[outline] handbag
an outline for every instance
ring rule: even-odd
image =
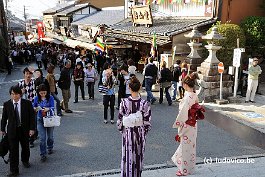
[[[7,135],[4,136],[3,135],[0,143],[0,157],[2,157],[5,163],[8,164],[8,161],[4,159],[4,156],[7,155],[7,154],[9,150],[9,145]]]
[[[49,111],[52,112],[46,115],[48,116],[43,117],[44,127],[51,127],[60,126],[60,122],[61,118],[62,117],[58,116],[55,115],[53,110]]]
[[[104,93],[104,94],[108,92],[108,87],[107,87],[103,85],[99,85],[98,88],[98,89],[100,93]]]

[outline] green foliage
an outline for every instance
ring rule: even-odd
[[[250,17],[245,18],[241,23],[240,25],[242,28],[246,36],[246,45],[249,49],[250,51],[248,52],[252,55],[257,55],[262,54],[264,53],[265,39],[265,17],[250,16]],[[264,6],[265,8],[265,3]],[[262,50],[263,47],[263,52]]]
[[[236,47],[237,49],[237,38],[239,38],[239,47],[244,49],[246,40],[243,30],[238,25],[234,24],[230,24],[228,23],[222,24],[219,22],[217,22],[216,25],[215,25],[206,32],[209,33],[211,32],[213,27],[216,26],[218,30],[218,34],[219,33],[226,39],[219,40],[214,43],[217,45],[222,46],[222,48],[221,49],[217,51],[217,58],[227,66],[231,65],[233,60],[233,52]]]

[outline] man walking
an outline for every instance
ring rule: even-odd
[[[248,86],[247,90],[246,99],[245,103],[248,103],[249,101],[253,103],[255,103],[254,99],[255,95],[258,85],[258,78],[262,71],[260,66],[258,64],[258,58],[255,57],[253,60],[252,66],[250,66],[248,73]]]
[[[62,100],[63,105],[60,107],[64,108],[66,113],[72,113],[68,106],[69,100],[71,96],[70,88],[71,84],[71,73],[70,75],[71,62],[70,60],[66,60],[65,65],[66,66],[62,69],[58,83],[59,89],[60,87],[62,91],[63,101]]]
[[[145,80],[145,89],[147,93],[147,101],[151,102],[152,105],[156,100],[153,95],[151,89],[152,91],[152,85],[156,83],[157,78],[158,74],[158,70],[157,66],[153,63],[153,58],[150,57],[149,60],[149,62],[146,66],[143,73]]]
[[[10,149],[9,148],[10,155],[9,153],[10,163],[10,173],[7,175],[10,177],[19,176],[19,141],[22,149],[21,152],[21,160],[25,168],[30,168],[29,159],[30,155],[29,142],[29,137],[34,135],[35,125],[35,116],[32,104],[29,100],[21,99],[22,92],[21,88],[17,85],[11,87],[9,92],[11,96],[10,100],[4,103],[1,124],[1,135],[7,135]],[[5,131],[7,126],[7,132]]]
[[[30,70],[27,66],[23,71],[24,77],[25,78],[18,83],[19,86],[22,90],[22,98],[23,98],[32,102],[36,94],[35,85],[35,80],[32,78],[33,74],[33,70]],[[34,142],[37,137],[37,130],[35,134],[35,135],[31,137],[30,138],[30,148],[33,148],[34,146]]]

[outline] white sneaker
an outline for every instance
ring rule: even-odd
[[[111,120],[111,124],[114,124],[114,120]]]
[[[109,122],[106,120],[104,120],[104,123],[107,124]]]

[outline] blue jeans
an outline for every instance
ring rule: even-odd
[[[173,89],[173,94],[172,99],[175,100],[177,96],[178,88],[178,82],[174,81],[172,81]]]
[[[50,150],[54,149],[53,148],[54,140],[53,133],[54,127],[44,127],[43,119],[40,117],[38,117],[37,120],[37,128],[39,133],[40,141],[40,155],[42,156],[47,154],[47,149]]]
[[[145,79],[145,89],[147,93],[147,101],[152,102],[150,101],[154,100],[154,98],[152,92],[151,93],[153,83],[152,79],[146,78]]]

